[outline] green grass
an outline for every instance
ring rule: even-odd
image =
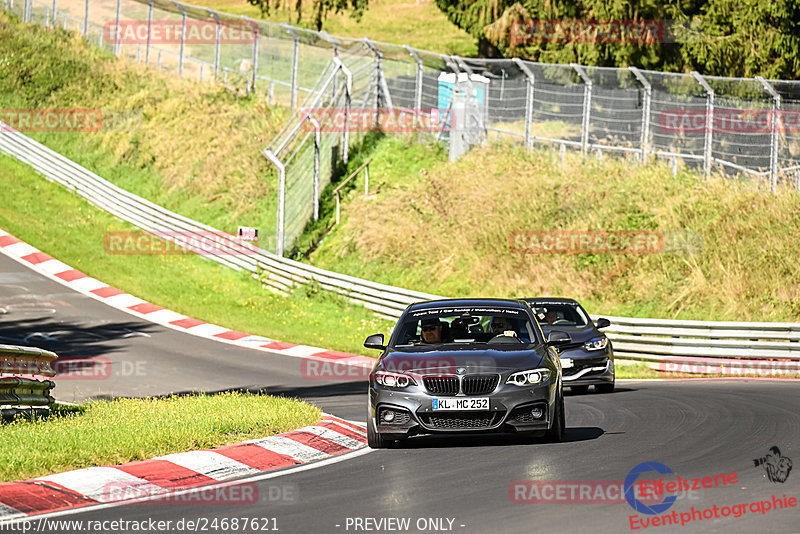
[[[674,178],[666,164],[641,166],[627,159],[606,158],[601,162],[570,153],[563,164],[551,150],[526,151],[505,145],[476,149],[454,164],[448,163],[441,148],[418,146],[404,139],[383,139],[377,144],[371,166],[371,187],[379,188],[378,194],[366,201],[356,188],[344,199],[342,223],[331,231],[309,257],[319,267],[381,282],[446,296],[499,296],[503,297],[566,296],[579,299],[592,314],[684,319],[794,322],[800,320],[800,264],[795,260],[800,193],[782,188],[775,196],[758,190],[752,183],[716,177],[708,181],[683,170]],[[599,230],[689,232],[702,239],[698,253],[622,254],[529,254],[512,251],[509,240],[515,231]]]
[[[104,237],[108,232],[131,231],[135,228],[90,205],[78,196],[36,174],[32,169],[5,156],[0,156],[0,173],[3,185],[0,189],[0,227],[49,254],[97,279],[151,302],[198,319],[274,339],[374,356],[374,351],[369,351],[361,345],[368,335],[378,332],[388,333],[393,326],[391,322],[376,317],[367,310],[328,293],[315,293],[312,288],[297,290],[286,298],[261,287],[248,273],[236,272],[197,255],[129,255],[109,254],[104,247]]]
[[[57,409],[45,419],[18,416],[13,422],[0,425],[0,482],[13,481],[93,466],[124,463],[172,453],[215,447],[276,434],[312,424],[321,418],[321,410],[298,400],[248,394],[224,393],[216,395],[136,399],[118,399],[113,401],[90,403],[77,408]]]

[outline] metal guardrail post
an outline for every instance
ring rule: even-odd
[[[277,215],[276,238],[276,254],[282,257],[284,250],[284,222],[286,169],[284,164],[278,159],[272,151],[265,149],[262,153],[277,167],[279,180],[278,187],[278,204]]]
[[[714,108],[715,92],[703,77],[696,71],[692,71],[691,74],[698,82],[707,93],[706,112],[705,130],[704,151],[704,174],[707,179],[710,175],[712,162],[714,112]]]
[[[148,0],[148,6],[147,37],[145,53],[145,64],[149,64],[149,57],[152,33],[152,24],[154,8],[154,4],[153,0]]]
[[[780,117],[781,101],[781,97],[770,83],[760,76],[756,76],[755,79],[760,82],[766,91],[771,95],[773,100],[771,126],[770,166],[769,176],[770,182],[770,191],[776,194],[778,165],[778,125]]]
[[[417,66],[415,76],[415,97],[414,101],[415,113],[415,126],[419,126],[421,112],[423,83],[423,63],[421,59],[414,49],[407,45],[404,45],[404,47],[416,62]]]
[[[338,57],[333,60],[339,70],[340,68],[345,75],[346,79],[345,110],[344,143],[343,141],[343,161],[345,165],[348,163],[349,155],[349,123],[351,102],[352,82],[352,73]]]
[[[292,67],[291,82],[291,109],[294,110],[297,105],[297,77],[299,61],[299,37],[289,24],[282,23],[282,27],[293,37],[294,42]]]
[[[218,80],[219,75],[220,61],[221,39],[221,20],[214,10],[208,8],[207,9],[216,22],[215,54],[214,65],[214,79]]]
[[[526,89],[526,100],[525,123],[525,133],[524,144],[526,148],[532,148],[531,130],[533,114],[534,96],[534,89],[535,77],[533,72],[518,58],[512,58],[517,67],[525,74],[527,80]]]
[[[584,83],[584,99],[582,117],[582,124],[581,147],[582,153],[586,155],[588,148],[588,143],[590,124],[591,105],[592,93],[592,81],[586,74],[582,66],[574,63],[571,65],[578,74]]]
[[[641,142],[641,163],[646,164],[647,160],[648,146],[650,135],[650,116],[652,92],[652,87],[650,83],[637,67],[629,67],[629,69],[644,88],[645,93],[644,95]]]

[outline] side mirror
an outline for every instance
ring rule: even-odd
[[[553,346],[558,346],[570,343],[571,339],[570,335],[566,332],[554,330],[549,333],[547,343]]]
[[[384,338],[383,334],[374,334],[367,337],[363,345],[367,348],[381,350],[385,349],[386,347],[384,344]]]
[[[595,325],[597,329],[600,329],[605,328],[610,326],[611,324],[609,320],[605,318],[600,318],[596,321]]]

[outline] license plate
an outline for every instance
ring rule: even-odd
[[[561,361],[562,368],[572,368],[574,365],[573,359],[569,358],[562,358]]]
[[[433,399],[432,404],[432,409],[435,411],[459,411],[482,410],[489,410],[489,398],[442,398],[440,399]]]

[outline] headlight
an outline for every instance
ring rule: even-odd
[[[605,337],[600,338],[594,338],[588,341],[584,344],[584,348],[589,351],[593,351],[605,349],[609,340]]]
[[[410,377],[404,374],[384,371],[377,371],[375,374],[375,379],[377,383],[385,387],[404,388],[410,385],[416,385],[415,381]]]
[[[550,378],[550,371],[545,368],[522,371],[514,373],[507,379],[506,384],[513,384],[519,386],[523,386],[540,383],[546,381]]]

